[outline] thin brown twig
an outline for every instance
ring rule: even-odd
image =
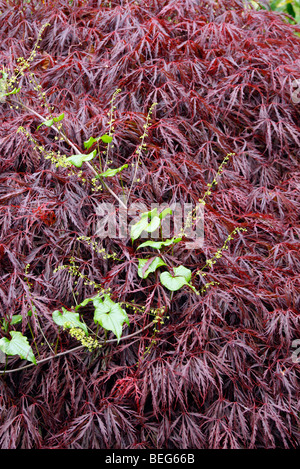
[[[85,345],[81,345],[74,348],[43,359],[39,360],[35,363],[31,363],[27,365],[13,369],[9,370],[0,371],[0,375],[3,375],[12,373],[26,369],[36,365],[44,363],[58,357],[63,356],[70,353],[78,351],[85,348]],[[104,345],[108,344],[118,342],[122,340],[126,340],[135,336],[149,328],[155,323],[153,321],[143,328],[127,336],[124,336],[119,339],[100,340],[98,345],[106,344]]]
[[[51,127],[55,130],[56,134],[57,133],[62,137],[63,137],[67,144],[68,144],[72,147],[76,154],[81,154],[81,152],[73,142],[62,132],[54,126]],[[107,184],[103,179],[104,178],[100,178],[101,182],[104,186],[110,193],[119,203],[123,208],[127,209],[127,207],[123,202]],[[39,119],[43,121],[45,120],[42,115],[41,115],[33,109],[29,107],[20,101],[16,101],[12,99],[13,100],[11,100],[14,104],[23,106],[26,109],[36,115]],[[100,177],[98,173],[89,162],[85,162],[86,164],[93,173],[98,177]]]

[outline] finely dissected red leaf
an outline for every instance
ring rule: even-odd
[[[42,363],[0,377],[0,448],[148,449],[299,448],[299,363],[293,358],[299,336],[300,285],[299,106],[293,93],[299,74],[300,28],[267,8],[256,11],[242,0],[183,0],[115,1],[85,0],[0,1],[0,61],[10,77],[20,64],[18,57],[29,58],[43,23],[50,22],[43,32],[33,61],[18,81],[20,92],[0,99],[0,325],[9,324],[13,315],[22,314],[23,322],[0,329],[0,336],[9,337],[9,330],[19,330],[28,337],[34,352],[37,345]],[[233,154],[207,199],[204,214],[204,246],[187,249],[186,240],[163,253],[167,265],[191,269],[193,286],[200,290],[206,282],[215,282],[200,296],[187,287],[170,294],[160,283],[158,272],[142,280],[137,273],[139,259],[154,256],[152,248],[138,249],[129,237],[96,241],[97,208],[101,202],[113,204],[118,216],[120,208],[109,190],[95,191],[91,180],[94,174],[83,164],[82,175],[51,163],[44,153],[52,150],[71,157],[75,149],[84,153],[84,141],[110,133],[113,116],[113,141],[106,156],[107,145],[98,140],[102,161],[109,160],[113,169],[128,164],[128,168],[107,183],[119,198],[132,186],[129,203],[143,203],[148,211],[152,204],[197,203],[215,177],[219,166],[229,152]],[[95,285],[111,289],[112,300],[122,302],[130,321],[119,344],[111,343],[92,353],[82,349],[67,353],[79,343],[53,323],[52,312],[64,306],[68,310],[96,293]],[[50,116],[45,101],[55,117],[64,113],[62,126],[73,146],[57,138],[57,132],[47,126],[37,127]],[[235,227],[248,229],[237,233],[211,269],[205,268],[206,278],[195,274],[215,254]],[[164,322],[149,328],[152,310],[167,306]],[[155,103],[136,171],[135,167],[149,108]],[[80,312],[89,327],[96,332],[91,303]],[[18,356],[8,358],[7,370],[21,367]],[[74,276],[68,267],[74,262],[81,275]],[[88,242],[77,237],[89,237],[97,243],[98,251]],[[27,133],[16,132],[21,125]]]

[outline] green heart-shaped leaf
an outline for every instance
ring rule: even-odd
[[[132,241],[133,241],[139,237],[143,231],[147,229],[149,223],[147,217],[142,217],[138,222],[131,226],[131,237]]]
[[[121,337],[122,333],[122,327],[125,321],[129,326],[129,320],[127,314],[123,308],[117,303],[113,302],[108,295],[104,295],[104,299],[97,297],[92,301],[95,307],[94,320],[95,322],[100,324],[103,328],[114,333],[119,341]]]
[[[185,285],[189,286],[198,296],[200,294],[195,287],[188,282],[191,280],[191,270],[181,265],[181,266],[173,268],[174,272],[174,276],[167,272],[163,272],[160,276],[160,280],[163,285],[171,291],[176,291],[181,288]]]
[[[97,176],[99,177],[112,177],[116,175],[116,174],[120,172],[124,169],[128,167],[128,164],[124,164],[124,165],[118,168],[114,169],[109,169],[102,173]]]
[[[12,325],[17,324],[22,322],[22,315],[13,315],[10,323]]]
[[[89,161],[93,159],[96,156],[97,150],[94,150],[94,151],[86,155],[84,154],[79,154],[73,155],[67,158],[66,160],[73,164],[75,166],[79,168],[82,166],[83,162]]]
[[[37,131],[42,125],[48,126],[46,127],[50,127],[52,126],[54,122],[58,122],[62,120],[63,120],[64,116],[64,112],[57,117],[55,117],[51,119],[46,120],[41,124],[37,127]],[[18,92],[18,90],[15,91]]]
[[[51,127],[53,125],[54,119],[50,119],[48,120],[47,120],[43,122],[37,127],[37,131],[42,125],[48,126],[46,127]]]
[[[142,218],[148,218],[152,219],[154,217],[158,216],[157,210],[156,206],[155,208],[149,211],[141,213],[140,216]]]
[[[140,214],[140,220],[131,227],[131,238],[133,242],[136,239],[141,235],[142,231],[146,231],[150,233],[154,232],[154,231],[160,227],[161,221],[167,214],[172,213],[171,209],[168,208],[162,211],[159,215],[156,207],[150,211],[144,212]],[[173,243],[175,238],[168,244],[169,240],[166,242],[158,242],[148,241],[140,246],[141,247],[150,245],[158,249],[163,245],[168,245]],[[148,218],[150,218],[150,222],[148,222]]]
[[[91,137],[86,141],[84,141],[84,145],[85,149],[89,149],[92,145],[98,141],[100,137],[96,138]]]
[[[143,278],[144,279],[151,273],[155,272],[158,267],[166,265],[166,263],[159,257],[154,257],[156,258],[144,259],[139,259],[138,273],[139,277]],[[150,261],[151,261],[149,265],[145,269],[146,264]]]
[[[112,137],[106,134],[103,134],[105,135],[95,138],[92,137],[92,136],[86,141],[84,141],[84,145],[85,149],[89,149],[93,144],[99,141],[100,138],[104,143],[110,143],[113,139]]]
[[[160,276],[160,280],[163,286],[164,285],[168,290],[172,291],[176,291],[183,287],[183,286],[188,284],[188,283],[184,277],[180,276],[173,276],[168,272],[162,272]]]
[[[19,355],[23,359],[30,361],[36,365],[36,360],[31,348],[26,337],[21,334],[21,332],[11,331],[10,334],[12,338],[11,341],[5,337],[0,340],[0,350],[7,355]]]
[[[168,214],[172,214],[172,209],[168,208],[165,208],[159,215],[160,219],[161,219],[165,218]]]
[[[173,268],[175,276],[179,276],[184,277],[187,282],[189,282],[191,279],[191,270],[187,268],[182,265],[178,266],[180,267],[175,267]]]
[[[147,231],[152,233],[153,232],[159,227],[161,222],[159,217],[158,216],[154,216],[156,217],[152,218],[146,229]]]
[[[61,312],[58,310],[54,311],[52,315],[53,320],[57,325],[66,327],[67,328],[76,327],[80,328],[84,331],[86,335],[88,335],[88,331],[86,325],[80,321],[79,317],[79,313],[74,313],[76,312],[66,310],[63,306],[62,308],[63,312]]]
[[[53,121],[56,122],[63,120],[64,116],[64,113],[61,114],[57,117],[54,118]]]
[[[169,246],[173,244],[175,244],[181,241],[182,239],[181,237],[177,238],[173,237],[172,239],[169,239],[165,241],[152,241],[150,240],[145,242],[140,245],[139,245],[138,249],[149,246],[155,249],[161,249],[162,246]]]
[[[104,135],[100,137],[103,142],[105,143],[109,143],[113,140],[112,136],[105,134]]]
[[[90,298],[87,298],[81,302],[81,303],[76,306],[75,305],[75,310],[77,310],[82,307],[86,306],[89,302],[94,300],[95,299],[99,297],[99,294],[95,296]]]
[[[21,88],[16,89],[15,87],[13,90],[4,94],[3,96],[8,96],[13,94],[17,94],[21,89]]]
[[[7,332],[10,324],[11,325],[17,324],[22,322],[22,315],[13,315],[10,321],[5,321],[7,320],[3,319],[3,329]]]

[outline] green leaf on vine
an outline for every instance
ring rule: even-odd
[[[158,250],[162,248],[161,247],[165,246],[169,246],[173,244],[175,244],[181,241],[183,239],[180,237],[176,238],[176,237],[171,238],[173,239],[169,239],[165,241],[154,241],[150,240],[145,242],[140,245],[139,245],[137,249],[139,249],[143,247],[147,247],[148,246]]]
[[[164,266],[167,264],[159,257],[153,257],[149,259],[139,259],[138,274],[141,278],[145,279],[150,273],[154,273],[160,266]]]
[[[159,218],[161,219],[165,218],[168,214],[172,214],[173,213],[171,208],[168,207],[166,208],[159,214]]]
[[[147,227],[146,231],[151,233],[153,232],[159,227],[161,222],[159,217],[158,216],[154,216],[151,220]]]
[[[84,145],[85,149],[88,149],[95,143],[99,140],[99,137],[97,138],[90,137],[87,141],[84,141]]]
[[[41,123],[37,128],[37,130],[42,126],[44,125],[48,127],[51,127],[53,125],[54,121],[54,119],[51,119],[47,120]]]
[[[127,314],[124,309],[121,308],[120,304],[116,303],[111,300],[109,295],[105,294],[103,297],[103,301],[100,297],[94,297],[93,302],[95,308],[94,317],[94,321],[99,324],[105,329],[114,333],[119,341],[121,337],[122,333],[122,327],[125,321],[129,326],[129,320]]]
[[[22,322],[22,315],[18,315],[20,314],[16,315],[13,315],[10,322],[11,325],[17,324],[21,322]]]
[[[118,173],[122,171],[129,166],[127,165],[129,164],[124,164],[124,165],[118,168],[114,169],[109,169],[104,172],[99,174],[98,177],[112,177],[116,175]]]
[[[177,291],[185,285],[189,286],[198,296],[200,294],[195,287],[189,283],[191,279],[191,270],[181,265],[181,266],[173,268],[174,275],[168,272],[163,272],[160,276],[160,281],[168,290],[173,291]]]
[[[189,282],[191,279],[191,270],[187,268],[182,265],[178,266],[180,267],[175,267],[173,268],[174,274],[175,276],[179,276],[184,277],[187,282]]]
[[[64,117],[64,112],[57,117],[55,117],[51,119],[49,119],[41,123],[37,128],[37,130],[43,125],[48,126],[46,127],[50,127],[52,126],[54,122],[58,122],[62,120]],[[13,92],[9,93],[12,94],[12,93]],[[16,92],[18,91],[17,89]]]
[[[109,143],[113,140],[112,136],[105,134],[104,135],[100,137],[103,142],[105,143]]]
[[[131,237],[132,241],[133,241],[139,237],[143,231],[145,231],[149,225],[148,220],[146,217],[142,217],[138,222],[131,226]]]
[[[139,237],[143,231],[147,231],[147,232],[151,233],[158,229],[161,223],[161,219],[165,217],[169,212],[170,209],[166,209],[159,215],[156,207],[153,210],[141,213],[140,215],[140,219],[138,222],[131,226],[131,236],[132,242]],[[150,222],[148,221],[148,217],[150,218]]]
[[[64,116],[64,113],[61,114],[57,117],[56,117],[53,119],[55,123],[56,122],[63,120]]]
[[[7,332],[9,328],[10,324],[11,325],[17,324],[22,322],[22,315],[13,315],[11,319],[12,320],[7,321],[4,319],[3,318],[2,329],[6,332]]]
[[[96,297],[87,298],[81,302],[81,303],[76,306],[75,305],[75,310],[77,310],[82,307],[86,306],[89,302],[94,300],[95,298],[99,296],[98,294]]]
[[[62,308],[63,313],[58,310],[54,311],[52,315],[53,320],[57,325],[62,326],[66,328],[76,327],[80,328],[84,331],[86,335],[88,335],[88,331],[86,325],[80,321],[79,317],[79,313],[76,313],[72,311],[69,311],[63,307]]]
[[[36,365],[36,360],[32,350],[28,342],[27,337],[23,336],[21,332],[11,331],[10,334],[12,338],[11,341],[5,337],[0,339],[0,350],[7,355],[19,355],[23,359],[30,361]]]
[[[163,286],[164,285],[168,290],[172,291],[176,291],[178,290],[188,283],[184,277],[180,276],[173,276],[168,272],[163,272],[160,276],[160,280]]]
[[[87,154],[79,154],[73,155],[67,158],[66,160],[73,164],[75,166],[79,168],[82,166],[83,162],[89,161],[93,159],[96,156],[97,150],[94,150],[94,151],[86,155]]]
[[[113,138],[110,135],[104,134],[105,135],[95,138],[91,136],[87,141],[84,141],[84,145],[85,149],[89,149],[93,144],[99,141],[100,138],[104,143],[109,143],[111,142]]]

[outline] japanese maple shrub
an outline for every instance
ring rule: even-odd
[[[0,448],[148,448],[152,449],[233,448],[299,448],[299,362],[298,357],[300,293],[299,220],[299,80],[300,28],[281,14],[237,0],[117,1],[46,0],[42,1],[0,0],[0,204],[0,362]],[[174,227],[169,237],[150,238],[171,214],[174,203],[204,206],[204,242],[201,246]],[[118,216],[126,203],[143,205],[139,220],[129,213],[131,230],[124,236],[97,238],[100,204],[111,204]],[[166,205],[166,211],[153,209],[153,204]],[[142,232],[150,234],[148,241],[140,240]]]

